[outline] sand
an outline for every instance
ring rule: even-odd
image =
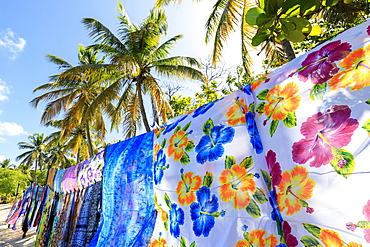
[[[23,240],[22,238],[23,232],[21,229],[17,230],[13,230],[8,228],[8,226],[5,222],[7,216],[11,207],[11,205],[4,204],[0,204],[0,247],[12,247],[12,246],[16,247],[21,246],[34,246],[35,239],[36,233],[35,231],[28,231],[25,238]]]

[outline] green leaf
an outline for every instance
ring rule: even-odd
[[[195,146],[194,142],[190,140],[185,148],[186,153],[187,152],[191,152]]]
[[[272,189],[271,177],[269,173],[263,170],[261,170],[262,175],[267,186],[269,191],[273,190]]]
[[[164,199],[166,204],[170,209],[172,204],[172,203],[168,195],[165,193],[164,195]]]
[[[285,14],[290,11],[288,10],[290,9],[294,6],[299,5],[301,1],[299,0],[285,0],[282,6],[282,13]]]
[[[322,100],[326,91],[327,85],[326,81],[325,83],[319,84],[315,84],[312,88],[312,89],[310,93],[310,99],[313,100]]]
[[[312,0],[308,1],[303,1],[303,3],[301,5],[300,14],[302,15],[306,15],[310,14],[315,11],[320,7],[321,1],[321,0]]]
[[[351,153],[346,150],[342,149],[338,149],[333,147],[332,152],[334,156],[334,158],[330,163],[334,169],[338,174],[344,176],[342,177],[347,178],[351,175],[355,168],[355,164],[354,157]]]
[[[255,194],[254,192],[253,197],[258,203],[262,204],[267,202],[269,200],[266,197],[265,193],[264,192],[261,188],[257,188]]]
[[[257,109],[256,108],[257,113],[261,114],[264,113],[264,107],[266,103],[267,102],[262,102],[258,104]]]
[[[287,127],[293,127],[297,126],[297,120],[295,112],[290,112],[286,115],[288,116],[283,120],[284,125]]]
[[[315,237],[319,239],[320,239],[320,234],[321,228],[318,227],[314,225],[307,223],[303,223],[304,228]]]
[[[257,17],[261,14],[266,12],[262,9],[258,7],[255,7],[248,10],[245,17],[245,21],[250,25],[257,25]]]
[[[268,30],[258,30],[254,37],[252,39],[252,44],[253,46],[257,46],[259,45],[267,39],[270,35],[270,31]]]
[[[366,120],[368,121],[361,127],[367,131],[369,136],[370,136],[370,119]]]
[[[303,236],[300,240],[303,244],[304,246],[313,247],[321,247],[322,245],[314,238],[310,236]]]
[[[191,121],[187,123],[182,129],[185,133],[189,128],[192,123]]]
[[[187,246],[185,238],[183,237],[181,237],[180,242],[180,247],[187,247],[186,244]]]
[[[265,4],[265,8],[264,9],[266,12],[267,13],[271,15],[276,15],[276,13],[278,13],[280,8],[282,7],[284,1],[282,0],[276,0],[270,1],[272,0],[267,0]]]
[[[303,41],[306,37],[302,32],[303,31],[294,30],[292,31],[288,31],[290,32],[285,33],[287,40],[288,40],[292,42],[299,42]]]
[[[214,126],[213,120],[209,118],[203,125],[202,129],[204,134],[209,135],[210,135],[211,131],[211,130]]]
[[[165,231],[168,231],[168,218],[165,222],[164,220],[164,227]],[[167,216],[166,216],[167,218],[169,217]]]
[[[336,5],[339,1],[340,0],[324,0],[323,3],[323,5],[328,7]]]
[[[235,157],[231,156],[226,156],[225,161],[225,169],[231,169],[231,168],[235,163],[236,165],[236,161]]]
[[[240,166],[245,168],[247,169],[251,168],[253,164],[253,160],[252,156],[250,156],[245,158],[244,158],[242,162],[239,164]]]
[[[209,188],[210,188],[213,182],[214,177],[212,173],[207,171],[205,176],[203,178],[203,186],[205,186]]]
[[[269,21],[271,26],[272,22],[271,20],[273,20],[272,16],[271,16],[267,14],[263,13],[259,15],[256,20],[256,24],[261,27],[268,23]],[[269,25],[266,25],[265,28],[269,28]]]
[[[196,245],[195,241],[188,247],[196,247]]]
[[[164,138],[160,146],[161,146],[161,147],[163,150],[166,144],[167,139],[165,138]]]
[[[177,133],[180,129],[181,131],[181,126],[177,126],[174,131],[174,133]]]
[[[257,218],[261,216],[261,212],[259,207],[256,202],[252,199],[251,200],[246,208],[247,213],[252,216],[252,217]]]
[[[279,123],[279,120],[272,120],[270,125],[269,132],[271,137],[273,136],[276,131],[277,128]]]
[[[368,221],[360,221],[355,225],[358,227],[363,228],[361,229],[366,229],[370,228],[370,222]]]
[[[185,152],[184,152],[180,159],[180,163],[184,165],[188,165],[186,164],[190,163],[190,159],[189,155]]]
[[[255,104],[253,101],[248,107],[249,111],[254,112],[255,111],[254,108]]]
[[[369,98],[366,102],[366,104],[370,105],[370,100]]]
[[[269,91],[269,89],[265,89],[261,91],[260,91],[257,96],[258,99],[261,100],[266,100],[266,97]]]

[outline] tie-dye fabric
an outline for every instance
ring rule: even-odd
[[[61,185],[62,191],[64,193],[69,193],[75,191],[79,189],[77,185],[77,179],[79,168],[79,164],[68,168],[67,168],[64,174]]]
[[[77,183],[79,188],[86,188],[92,184],[96,182],[101,181],[103,172],[104,164],[104,151],[101,151],[101,152],[97,154],[93,157],[81,163],[80,164],[80,169],[78,175]]]
[[[53,188],[54,191],[58,193],[61,193],[62,191],[62,183],[64,174],[66,171],[66,169],[59,169],[61,170],[57,170],[54,177]]]
[[[89,246],[147,246],[152,230],[147,226],[155,213],[153,205],[152,176],[153,133],[150,132],[122,142],[111,145],[106,148],[106,156],[104,169],[102,210],[103,220],[100,229],[94,239],[98,241],[92,241]]]
[[[370,242],[370,194],[365,191],[370,185],[368,164],[370,136],[370,21],[341,34],[336,38],[321,45],[291,62],[245,87],[243,91],[237,91],[222,99],[203,106],[191,113],[177,118],[157,130],[154,151],[154,183],[155,203],[159,214],[150,246],[200,246],[204,247],[223,246],[368,246]]]

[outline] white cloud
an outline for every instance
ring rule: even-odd
[[[0,78],[0,101],[3,101],[8,99],[8,96],[6,96],[10,93],[9,88],[4,81]],[[1,111],[0,113],[1,115]]]
[[[0,162],[4,161],[6,158],[5,156],[1,155],[0,156]]]
[[[0,39],[0,47],[10,52],[11,54],[10,58],[15,60],[18,54],[19,53],[23,51],[26,45],[26,40],[20,37],[16,37],[18,36],[9,28],[7,28],[6,31],[6,33],[1,36]]]
[[[0,143],[7,143],[7,140],[4,138],[0,137]]]
[[[23,128],[23,127],[15,123],[5,122],[0,122],[0,135],[13,136],[19,135],[22,134],[26,134],[26,133]]]

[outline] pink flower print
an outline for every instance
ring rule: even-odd
[[[310,53],[302,63],[302,67],[298,73],[298,77],[300,80],[306,82],[309,78],[313,84],[321,84],[327,81],[339,71],[339,68],[334,62],[338,61],[346,57],[351,51],[351,45],[346,42],[342,43],[338,40],[328,44],[324,46],[320,49],[316,51]]]
[[[292,151],[293,161],[300,164],[304,164],[310,160],[310,167],[319,167],[328,164],[334,157],[333,148],[339,149],[347,145],[350,141],[354,131],[359,125],[357,119],[350,118],[351,110],[348,106],[343,105],[341,106],[334,106],[325,113],[320,112],[307,119],[308,120],[301,125],[301,132],[304,137],[305,138],[293,144]]]

